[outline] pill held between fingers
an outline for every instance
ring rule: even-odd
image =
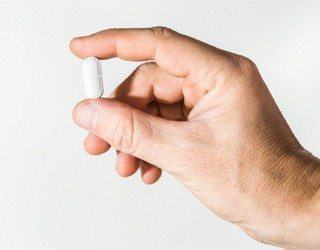
[[[97,58],[93,57],[89,57],[85,59],[84,59],[82,63],[83,74],[84,80],[85,93],[88,98],[98,98],[102,96],[103,92],[103,81],[100,61]]]

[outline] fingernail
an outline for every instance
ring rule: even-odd
[[[89,103],[80,108],[80,109],[77,114],[76,118],[76,122],[79,126],[88,130],[92,130],[95,128],[97,120],[99,115],[97,107],[94,104],[90,103]]]

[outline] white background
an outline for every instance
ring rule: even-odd
[[[82,148],[82,141],[86,133],[75,125],[71,118],[72,107],[84,97],[81,62],[68,51],[69,40],[73,37],[92,33],[109,27],[145,27],[159,25],[167,26],[216,46],[248,56],[256,62],[267,84],[297,137],[305,147],[316,155],[320,157],[320,79],[320,6],[319,1],[162,1],[143,1],[137,2],[129,1],[71,2],[65,1],[45,2],[9,1],[0,3],[0,182],[0,249],[140,249],[198,250],[215,249],[276,249],[255,242],[233,225],[223,221],[208,210],[170,176],[164,174],[160,182],[152,186],[142,185],[139,174],[124,180],[114,172],[114,151],[95,157],[87,155]],[[103,67],[106,95],[122,81],[138,64],[113,59],[103,62]]]

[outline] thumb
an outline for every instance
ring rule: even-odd
[[[186,143],[185,128],[186,122],[173,121],[150,115],[144,112],[137,110],[126,104],[112,99],[101,98],[94,100],[85,100],[79,103],[75,108],[73,113],[73,117],[76,123],[81,127],[86,129],[103,139],[119,151],[129,154],[162,168],[173,164],[178,154]]]

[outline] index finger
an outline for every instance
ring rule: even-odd
[[[85,58],[89,56],[94,56],[100,59],[107,59],[117,57],[125,60],[134,61],[142,61],[153,60],[163,69],[170,74],[179,77],[188,77],[194,80],[200,80],[208,75],[208,73],[221,72],[221,67],[225,66],[224,62],[226,58],[225,52],[195,39],[181,34],[167,28],[161,27],[153,27],[155,28],[135,29],[109,29],[84,37],[74,38],[70,43],[70,49],[75,55],[81,58]]]

